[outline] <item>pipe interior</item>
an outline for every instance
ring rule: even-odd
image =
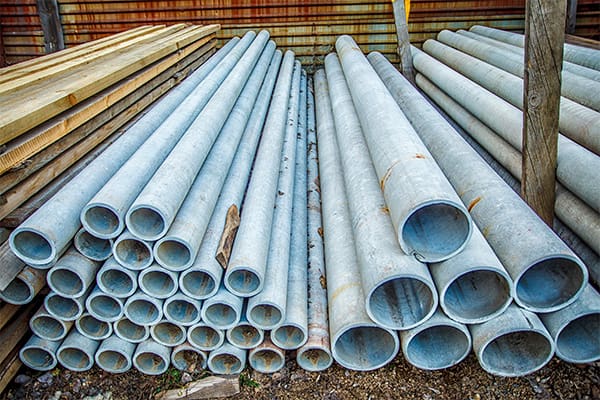
[[[31,327],[35,334],[40,337],[50,341],[59,340],[66,334],[64,325],[54,317],[46,315],[39,315],[31,319]]]
[[[117,243],[114,249],[114,253],[120,263],[131,269],[138,270],[142,269],[150,265],[152,261],[152,253],[148,246],[142,241],[135,239],[125,239]]]
[[[205,272],[199,271],[191,271],[184,274],[181,280],[182,290],[184,290],[188,295],[196,297],[207,297],[215,290],[216,284],[213,277]]]
[[[267,304],[262,304],[252,308],[250,311],[251,319],[256,322],[259,326],[266,327],[272,327],[278,325],[282,321],[283,317],[282,313],[276,306]]]
[[[18,253],[31,260],[47,263],[53,254],[52,246],[48,240],[38,233],[26,230],[22,230],[14,235],[12,243],[15,251]]]
[[[33,296],[31,292],[31,288],[22,280],[17,276],[13,281],[11,281],[4,291],[1,292],[3,297],[8,300],[12,303],[17,304],[23,304],[31,300]]]
[[[79,304],[74,300],[69,298],[65,298],[58,295],[54,295],[49,297],[48,297],[45,304],[48,311],[61,318],[62,319],[72,319],[78,316],[82,310],[80,308]]]
[[[94,338],[102,338],[109,334],[110,330],[110,327],[108,323],[97,319],[91,315],[85,315],[79,319],[78,324],[79,328],[87,335]]]
[[[429,327],[416,334],[410,341],[407,346],[405,356],[417,367],[430,370],[446,368],[454,365],[464,358],[470,351],[470,341],[467,335],[462,331],[455,327],[447,325],[438,325]]]
[[[249,270],[243,269],[237,269],[228,276],[228,282],[231,288],[238,293],[243,294],[248,294],[253,293],[258,290],[260,284],[260,280],[258,276],[253,272]]]
[[[152,375],[160,374],[166,371],[168,367],[168,362],[159,355],[154,353],[148,352],[139,353],[136,357],[136,366],[144,373]]]
[[[229,332],[228,338],[232,344],[239,347],[250,348],[258,346],[262,341],[263,337],[257,328],[252,326],[253,325],[246,324],[238,326],[231,329]]]
[[[146,339],[149,333],[148,328],[144,326],[136,324],[128,319],[120,319],[115,325],[115,330],[118,331],[121,336],[126,339],[133,342],[138,342],[142,341]]]
[[[291,325],[284,325],[272,331],[274,338],[278,345],[287,348],[296,348],[304,342],[306,338],[304,332],[299,328],[295,326]]]
[[[118,297],[126,297],[127,295],[131,295],[135,288],[134,283],[129,275],[125,272],[121,271],[117,269],[109,269],[103,271],[97,278],[102,282],[103,288],[106,291]]]
[[[91,231],[107,237],[115,237],[119,232],[121,225],[119,222],[119,218],[113,211],[106,207],[98,205],[88,208],[85,212],[83,218]]]
[[[304,351],[299,350],[297,354],[297,361],[301,368],[311,371],[318,371],[323,370],[330,366],[332,362],[331,355],[325,351],[321,349],[315,348],[310,348]]]
[[[183,371],[190,372],[195,372],[199,370],[204,369],[206,364],[206,360],[202,353],[193,349],[186,349],[179,351],[173,353],[172,360],[173,366],[178,369]]]
[[[108,296],[104,295],[98,295],[89,300],[90,311],[94,313],[98,316],[105,319],[111,319],[116,318],[121,315],[122,311],[121,305],[114,299]]]
[[[285,361],[281,354],[271,349],[265,348],[257,351],[250,355],[252,367],[258,371],[265,373],[274,372],[282,368]]]
[[[407,219],[403,225],[401,231],[402,238],[416,258],[422,261],[438,261],[446,258],[461,248],[469,237],[471,227],[470,221],[461,209],[449,204],[437,203],[422,206],[415,210]]]
[[[511,296],[509,283],[504,276],[495,271],[485,270],[477,270],[468,272],[460,276],[451,283],[446,290],[441,300],[445,307],[448,315],[452,317],[457,316],[464,320],[468,320],[473,323],[482,322],[481,320],[499,312],[510,302]]]
[[[160,315],[159,311],[156,306],[152,303],[143,299],[138,299],[133,301],[128,305],[127,309],[128,317],[135,323],[141,325],[148,325],[156,322],[157,319],[159,319]]]
[[[199,314],[198,308],[191,303],[187,301],[183,300],[173,300],[166,305],[165,311],[168,316],[172,319],[178,322],[186,324],[198,320]]]
[[[113,350],[104,350],[98,353],[96,361],[101,368],[113,372],[124,372],[130,368],[130,360],[122,354],[117,351]]]
[[[600,359],[600,312],[596,312],[575,319],[565,326],[559,333],[556,340],[557,353],[573,362],[581,363],[594,361]]]
[[[149,295],[161,298],[167,297],[177,290],[177,284],[170,275],[164,271],[157,270],[153,270],[143,274],[140,283],[140,285]]]
[[[239,358],[232,354],[223,353],[225,354],[219,354],[211,358],[211,370],[218,374],[234,374],[240,372],[243,368],[242,362]]]
[[[227,304],[221,303],[215,303],[207,307],[205,315],[206,319],[206,322],[213,324],[219,327],[229,326],[236,323],[240,317],[232,307]]]
[[[82,295],[85,289],[84,287],[84,283],[79,275],[68,269],[59,268],[51,270],[48,276],[49,281],[57,293],[66,296],[78,297]]]
[[[537,263],[532,266],[523,273],[516,283],[516,292],[517,296],[522,303],[538,309],[545,309],[561,305],[574,297],[584,284],[584,274],[579,264],[569,258],[555,257]]]
[[[520,376],[533,372],[542,366],[550,357],[552,353],[552,346],[546,337],[539,333],[534,331],[515,331],[500,336],[494,339],[484,347],[481,353],[481,363],[484,368],[490,372],[508,376]]]
[[[208,326],[198,326],[193,328],[190,332],[189,337],[189,341],[198,347],[205,348],[216,348],[220,344],[221,338],[219,334],[215,329]]]
[[[434,295],[430,287],[420,280],[411,278],[403,277],[388,280],[375,288],[369,297],[367,305],[372,316],[377,322],[384,322],[384,325],[400,328],[404,328],[413,326],[421,322],[428,317],[435,306],[435,300]]]
[[[82,254],[94,260],[104,260],[111,256],[112,250],[111,242],[107,239],[98,238],[94,236],[87,232],[83,231],[76,236],[77,248]]]
[[[53,367],[56,363],[56,359],[52,352],[46,350],[38,347],[29,347],[22,350],[22,357],[24,362],[33,369],[46,370]]]
[[[158,239],[164,233],[165,227],[165,223],[161,215],[156,211],[152,209],[144,207],[141,207],[134,210],[129,214],[128,223],[129,229],[137,236],[154,240]]]
[[[175,269],[184,267],[191,262],[191,253],[188,247],[184,244],[174,240],[166,240],[157,245],[156,257],[162,264]]]
[[[384,329],[378,327],[362,326],[356,326],[348,329],[341,334],[333,344],[332,349],[337,357],[335,357],[338,362],[349,369],[360,370],[370,370],[382,366],[395,356],[397,349],[397,338],[390,332]]]
[[[165,345],[170,346],[182,343],[185,339],[185,332],[182,327],[169,322],[163,322],[154,326],[152,330],[153,335],[156,341],[160,343]]]
[[[58,358],[65,367],[69,369],[76,370],[83,370],[91,368],[93,362],[89,356],[85,352],[81,350],[76,348],[68,347],[59,350]]]

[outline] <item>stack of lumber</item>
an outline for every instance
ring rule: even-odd
[[[219,25],[197,26],[179,24],[171,26],[143,26],[124,32],[12,66],[0,69],[0,290],[5,289],[21,268],[10,268],[16,262],[8,250],[7,234],[24,220],[120,136],[128,125],[143,113],[146,108],[195,70],[214,53]],[[32,305],[22,307],[0,303],[0,338],[3,342],[3,350],[0,354],[0,392],[7,385],[21,365],[17,353],[22,338],[26,338]]]

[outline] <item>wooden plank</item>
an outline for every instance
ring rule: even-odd
[[[191,43],[215,32],[219,29],[219,25],[211,25],[197,29],[193,28],[188,29],[189,34],[185,36],[179,35],[174,39],[160,40],[154,43],[141,45],[134,49],[117,51],[113,60],[95,64],[76,76],[68,76],[56,81],[52,88],[42,85],[38,88],[30,88],[21,95],[1,96],[0,103],[0,110],[6,110],[11,112],[0,112],[0,143],[5,143],[54,116],[143,68],[148,65],[162,58],[177,52]]]
[[[0,247],[0,290],[5,290],[8,285],[21,271],[26,265],[18,258],[14,254],[10,248],[8,242],[4,242]]]
[[[16,346],[13,351],[4,363],[0,364],[0,392],[1,394],[12,381],[17,374],[22,365],[19,356],[19,346]]]
[[[578,0],[567,0],[567,8],[566,25],[565,32],[569,34],[574,34],[576,29],[577,10]]]
[[[177,74],[179,80],[184,78],[212,55],[211,47],[215,44],[213,40],[200,48],[190,55],[141,86],[133,92],[81,125],[65,136],[9,171],[0,176],[0,194],[3,194],[46,165],[72,146],[89,136],[101,126],[114,117],[145,96],[153,89]],[[110,88],[89,99],[85,102],[98,102],[115,92],[116,88]],[[66,116],[61,115],[48,122],[45,126],[51,126],[63,124]],[[83,105],[78,105],[67,113],[74,114],[80,111]],[[0,195],[0,204],[4,203]],[[144,74],[143,70],[136,75]],[[135,75],[129,79],[136,79]]]
[[[35,301],[25,306],[21,307],[22,312],[6,326],[0,331],[0,343],[3,343],[0,347],[0,363],[3,363],[8,358],[15,347],[19,344],[29,331],[29,327],[28,323],[31,316],[32,316],[39,306],[39,301]]]
[[[600,41],[595,40],[578,36],[566,34],[565,41],[568,43],[584,47],[591,48],[596,50],[600,50]]]
[[[403,76],[409,80],[415,86],[415,75],[412,61],[412,57],[410,47],[410,43],[407,20],[407,14],[404,1],[402,0],[392,0],[395,25],[398,44],[398,53],[400,57],[401,69]]]
[[[45,49],[46,53],[52,53],[65,48],[62,26],[60,18],[57,0],[36,0],[38,12],[40,18],[42,29],[44,33]]]
[[[6,61],[4,44],[3,33],[2,25],[0,22],[0,68],[5,67],[6,65]]]
[[[189,400],[204,399],[228,397],[236,395],[240,392],[239,381],[239,375],[230,375],[226,376],[210,376],[197,381],[192,382],[180,389],[174,389],[159,393],[154,398],[158,400]]]
[[[564,36],[564,29],[566,6],[566,0],[555,1],[535,0],[526,0],[525,46],[525,60],[523,102],[524,106],[523,115],[522,176],[521,185],[521,195],[536,213],[551,227],[553,222],[555,195],[559,109]]]
[[[3,303],[0,309],[0,330],[9,322],[21,307],[21,305],[16,305],[7,303]]]
[[[214,35],[209,35],[195,42],[189,46],[144,69],[144,73],[137,75],[135,79],[128,78],[123,86],[120,86],[107,96],[96,101],[83,101],[83,108],[76,113],[68,112],[65,118],[60,123],[49,126],[45,124],[36,128],[7,144],[4,151],[0,156],[0,173],[3,173],[24,160],[48,146],[105,109],[154,77],[213,40]]]
[[[240,217],[237,205],[232,204],[227,211],[225,224],[219,243],[215,257],[223,269],[227,268],[233,245],[240,223]]]

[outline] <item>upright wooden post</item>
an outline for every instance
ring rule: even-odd
[[[405,4],[403,0],[392,0],[393,10],[397,36],[398,44],[398,52],[401,62],[401,71],[404,77],[406,77],[411,83],[415,84],[415,76],[413,66],[408,29]]]
[[[6,61],[5,50],[3,42],[3,31],[1,23],[0,24],[0,68],[3,67],[5,67],[7,65]]]
[[[576,24],[577,7],[578,1],[576,0],[568,0],[567,3],[566,29],[566,33],[571,34],[575,34]]]
[[[44,36],[45,48],[46,53],[51,53],[65,48],[62,26],[61,24],[57,0],[37,0],[38,15],[39,15]]]
[[[522,172],[521,195],[546,223],[552,226],[554,214],[555,190],[555,178],[557,155],[558,126],[561,77],[565,25],[566,4],[567,0],[548,1],[544,0],[526,0],[525,34],[525,54],[524,89]]]

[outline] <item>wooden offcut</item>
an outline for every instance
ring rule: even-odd
[[[174,389],[159,393],[155,398],[158,400],[193,400],[228,397],[236,395],[240,392],[239,379],[239,375],[230,375],[228,376],[210,376],[194,382],[192,382],[180,389]]]
[[[395,25],[398,44],[398,53],[400,57],[401,68],[401,72],[405,78],[409,80],[414,86],[415,82],[415,76],[411,53],[407,19],[408,14],[403,0],[392,0]]]
[[[222,233],[215,258],[224,269],[227,268],[233,245],[240,223],[240,217],[237,205],[234,204],[229,207],[226,217],[225,225]]]
[[[25,266],[25,265],[12,251],[9,246],[8,240],[0,245],[0,290],[5,290],[10,283],[21,271]]]

